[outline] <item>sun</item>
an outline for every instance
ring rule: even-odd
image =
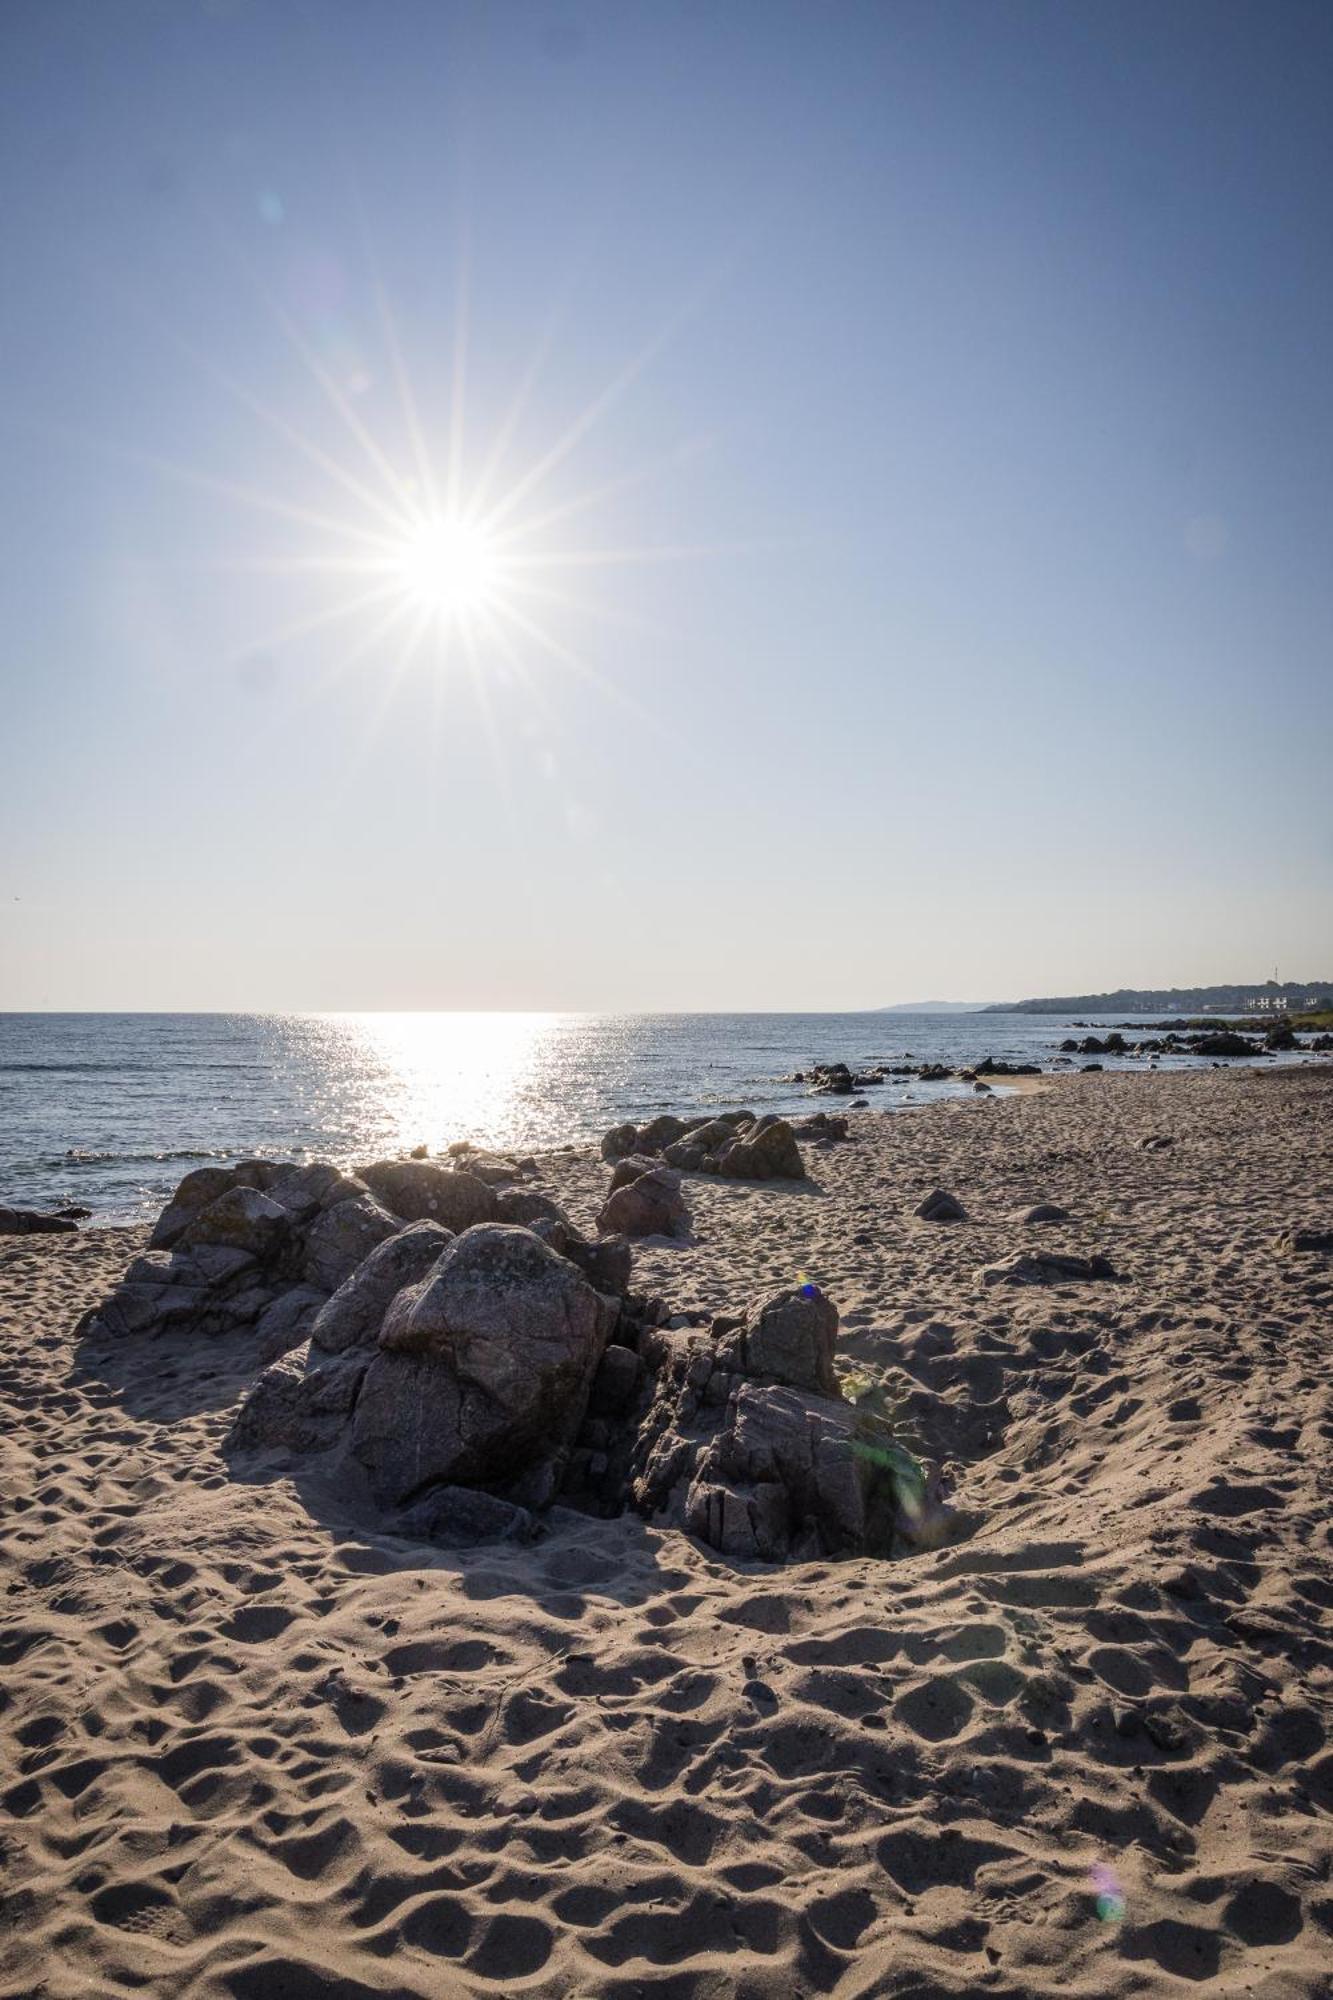
[[[415,607],[446,624],[493,607],[500,594],[502,568],[498,543],[484,529],[459,518],[433,514],[415,523],[405,534],[391,564],[404,591]]]

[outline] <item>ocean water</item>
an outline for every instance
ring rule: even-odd
[[[966,1065],[986,1057],[1049,1064],[1072,1023],[1030,1015],[772,1014],[660,1015],[416,1014],[347,1015],[0,1015],[0,1203],[46,1207],[81,1202],[102,1225],[141,1219],[157,1210],[174,1184],[194,1165],[252,1155],[354,1162],[424,1144],[435,1152],[457,1138],[529,1150],[585,1139],[626,1118],[639,1122],[665,1109],[687,1116],[720,1107],[789,1112],[845,1105],[845,1100],[812,1100],[790,1074],[815,1062],[846,1061],[851,1067],[905,1059]],[[866,1093],[872,1107],[886,1112],[948,1096],[973,1097],[971,1085],[904,1079]]]

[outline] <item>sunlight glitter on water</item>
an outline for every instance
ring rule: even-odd
[[[377,1101],[375,1123],[391,1150],[404,1151],[422,1143],[435,1151],[464,1134],[523,1130],[525,1105],[557,1066],[555,1050],[571,1025],[570,1017],[540,1013],[380,1013],[331,1017],[330,1025],[347,1030],[361,1091]]]

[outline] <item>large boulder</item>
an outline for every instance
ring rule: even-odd
[[[360,1177],[383,1207],[404,1221],[432,1220],[456,1233],[497,1218],[497,1194],[485,1179],[462,1168],[447,1168],[424,1161],[381,1161],[361,1170]]]
[[[380,1503],[401,1504],[430,1483],[489,1484],[516,1480],[534,1461],[557,1454],[583,1416],[588,1390],[617,1313],[573,1266],[526,1229],[488,1224],[465,1232],[448,1247],[427,1278],[397,1294],[379,1332],[379,1351],[366,1373],[351,1427],[350,1446]]]
[[[805,1167],[790,1123],[775,1116],[767,1116],[724,1147],[717,1157],[717,1170],[724,1176],[760,1180],[779,1178],[798,1180],[805,1178]]]
[[[626,1122],[607,1131],[600,1142],[601,1157],[610,1164],[633,1152],[638,1145],[638,1131],[632,1123]]]
[[[410,1225],[376,1244],[320,1309],[310,1328],[312,1345],[325,1353],[339,1353],[354,1347],[374,1347],[387,1309],[398,1293],[425,1278],[455,1237],[436,1222],[424,1221]]]
[[[402,1220],[381,1206],[370,1193],[365,1193],[342,1200],[322,1211],[305,1236],[302,1271],[305,1280],[330,1292],[336,1291],[378,1244],[402,1229]]]
[[[612,1189],[597,1219],[597,1229],[604,1235],[614,1234],[631,1238],[660,1235],[680,1237],[689,1234],[690,1216],[682,1195],[679,1172],[666,1166],[655,1166],[641,1172]]]

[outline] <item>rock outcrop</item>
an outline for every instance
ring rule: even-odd
[[[225,1448],[243,1462],[260,1452],[400,1534],[458,1542],[533,1535],[552,1499],[607,1515],[631,1508],[660,1523],[682,1527],[739,1560],[893,1554],[947,1537],[957,1527],[934,1474],[906,1451],[882,1417],[843,1399],[834,1367],[837,1308],[812,1284],[772,1294],[706,1327],[665,1328],[661,1304],[630,1292],[631,1250],[622,1235],[587,1241],[553,1200],[532,1189],[501,1189],[494,1198],[504,1217],[453,1230],[433,1215],[409,1220],[398,1211],[442,1202],[440,1180],[378,1167],[368,1182],[330,1167],[246,1162],[182,1182],[157,1229],[171,1244],[137,1258],[93,1322],[113,1338],[252,1336],[256,1362],[268,1361],[239,1409]],[[679,1197],[679,1175],[659,1160],[629,1158],[606,1208],[652,1189]],[[338,1269],[360,1251],[334,1286],[310,1283],[309,1271]],[[466,1175],[431,1168],[452,1184]]]
[[[748,1111],[685,1120],[665,1115],[640,1128],[627,1124],[610,1129],[601,1139],[602,1158],[617,1165],[630,1158],[648,1161],[659,1155],[666,1165],[680,1172],[705,1173],[740,1179],[803,1179],[806,1171],[791,1123],[771,1113],[759,1118]],[[845,1120],[829,1121],[843,1129],[836,1136],[846,1137]],[[827,1136],[822,1127],[816,1136]]]

